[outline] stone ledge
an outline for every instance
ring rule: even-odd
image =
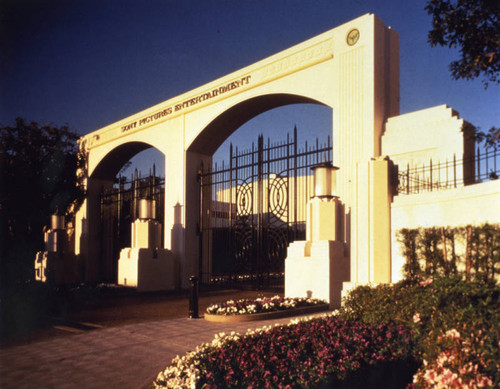
[[[281,310],[275,311],[252,314],[232,315],[219,315],[204,313],[204,319],[213,322],[232,323],[263,320],[275,319],[293,316],[297,316],[329,310],[329,303],[320,304],[292,309]]]

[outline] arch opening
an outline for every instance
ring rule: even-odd
[[[283,288],[284,261],[288,244],[295,240],[305,239],[305,204],[297,204],[310,195],[313,181],[309,179],[311,165],[320,162],[326,154],[331,161],[332,146],[331,142],[333,115],[330,107],[317,101],[300,96],[282,94],[266,96],[241,103],[225,112],[204,129],[212,136],[198,137],[188,151],[211,156],[214,163],[200,179],[201,193],[197,203],[201,206],[199,266],[198,273],[204,283],[229,283],[230,288],[236,281],[242,286],[248,284],[256,288]],[[304,149],[304,143],[310,143],[306,158],[299,162],[292,154]],[[295,126],[304,127],[298,143]],[[307,123],[314,115],[319,116],[314,124]],[[211,144],[207,147],[201,147],[205,139]],[[310,127],[318,124],[321,128],[314,129]],[[258,139],[258,133],[266,136]]]
[[[194,152],[206,155],[213,155],[226,139],[243,125],[252,119],[263,113],[276,108],[288,105],[306,103],[325,105],[324,103],[308,97],[292,94],[286,94],[271,94],[258,96],[244,101],[237,104],[225,111],[205,127],[191,144],[186,151]]]
[[[165,185],[164,180],[164,157],[163,153],[146,142],[128,142],[117,147],[109,152],[99,163],[89,179],[89,223],[94,226],[93,231],[99,231],[95,241],[98,252],[94,253],[100,258],[97,267],[94,271],[98,273],[98,279],[107,282],[116,283],[118,279],[118,262],[121,250],[132,245],[131,225],[139,217],[140,199],[149,198],[154,200],[154,218],[160,222],[163,230],[164,220]],[[139,174],[140,170],[147,174]]]
[[[99,163],[92,173],[91,178],[102,180],[113,180],[118,174],[125,164],[138,154],[146,150],[155,147],[145,142],[127,142],[115,148],[108,153]]]

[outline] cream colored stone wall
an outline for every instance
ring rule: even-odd
[[[474,148],[473,129],[471,125],[459,117],[457,112],[445,105],[441,105],[389,118],[386,123],[385,133],[382,137],[382,155],[388,155],[395,164],[400,166],[400,169],[412,168],[424,165],[428,166],[431,159],[435,165],[440,162],[453,161],[454,155],[457,160],[462,160],[464,155],[468,157],[473,156]],[[458,172],[458,178],[462,178],[462,172]]]
[[[484,223],[500,223],[500,179],[487,182],[444,191],[430,192],[412,195],[403,195],[395,196],[391,208],[392,271],[392,282],[397,282],[403,278],[402,270],[405,260],[402,253],[402,245],[398,242],[396,232],[403,228],[413,228],[439,226],[451,226],[480,225]]]

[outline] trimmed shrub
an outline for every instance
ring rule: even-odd
[[[465,279],[485,282],[499,278],[500,272],[500,225],[486,224],[478,226],[446,227],[436,227],[412,229],[402,229],[397,232],[398,240],[403,246],[403,254],[406,259],[404,267],[405,278],[411,279],[415,277],[434,275],[445,276],[460,275]]]
[[[421,387],[427,387],[423,378],[428,366],[437,375],[440,368],[445,377],[449,371],[439,364],[446,355],[452,356],[453,363],[444,366],[452,373],[458,376],[471,366],[477,377],[485,377],[484,380],[490,379],[497,386],[500,382],[500,372],[498,362],[500,358],[499,344],[500,340],[500,287],[494,283],[464,282],[459,276],[448,278],[434,278],[406,280],[393,285],[382,285],[375,287],[361,287],[354,289],[346,299],[340,314],[352,320],[368,323],[376,323],[382,320],[392,320],[410,330],[415,344],[414,355],[426,363],[422,368],[417,381]],[[460,335],[460,343],[468,347],[467,352],[463,355],[465,348],[456,347],[448,349],[449,344],[445,339],[448,331],[457,331]]]

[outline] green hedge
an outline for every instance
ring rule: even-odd
[[[460,275],[467,280],[488,281],[500,277],[500,225],[484,224],[479,226],[445,227],[438,227],[411,229],[402,229],[397,232],[398,240],[403,246],[403,253],[406,259],[404,270],[406,278],[412,278],[422,275],[440,275],[445,276]]]
[[[500,360],[500,287],[492,282],[465,282],[458,276],[454,277],[442,277],[416,278],[391,285],[380,285],[376,287],[358,287],[350,293],[341,309],[341,314],[348,318],[368,323],[376,323],[382,321],[394,321],[412,330],[416,358],[427,361],[427,367],[423,366],[419,376],[422,381],[427,369],[442,370],[456,375],[455,379],[466,379],[466,366],[476,368],[473,379],[489,376],[496,386],[500,384],[500,370],[498,364]],[[437,362],[446,359],[442,356],[451,357],[447,367],[437,366]],[[452,338],[453,330],[460,335],[456,338]],[[431,383],[427,385],[421,383],[420,387],[432,387]],[[432,374],[426,374],[428,379]]]

